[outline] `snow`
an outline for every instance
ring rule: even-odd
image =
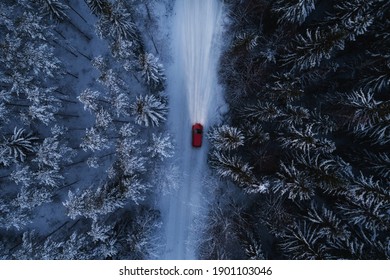
[[[181,177],[179,188],[168,195],[162,197],[158,203],[162,214],[166,238],[166,248],[160,259],[197,259],[196,245],[197,235],[195,221],[199,222],[200,213],[205,206],[205,202],[202,194],[204,186],[203,178],[208,173],[207,160],[208,143],[206,137],[207,129],[217,122],[219,117],[218,109],[225,107],[217,80],[217,68],[220,50],[218,43],[222,29],[222,22],[223,6],[219,0],[199,0],[197,1],[176,1],[172,23],[172,54],[173,62],[167,69],[167,91],[169,98],[170,111],[168,115],[168,126],[175,137],[176,148],[175,155],[178,159]],[[202,148],[198,149],[191,146],[191,126],[196,122],[201,122],[205,127]]]

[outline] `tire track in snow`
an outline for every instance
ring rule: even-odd
[[[219,37],[221,30],[220,22],[222,11],[222,6],[219,0],[176,0],[172,31],[172,55],[175,62],[167,72],[168,82],[168,92],[170,99],[170,110],[168,122],[176,142],[176,152],[182,177],[179,190],[162,199],[161,210],[163,217],[166,240],[166,248],[161,259],[196,259],[197,255],[194,241],[198,238],[194,223],[197,214],[203,206],[201,198],[203,177],[207,170],[207,156],[208,144],[204,135],[201,149],[196,149],[191,146],[191,126],[196,122],[202,123],[207,134],[207,128],[215,122],[217,115],[217,109],[223,102],[218,93],[217,74],[217,68],[219,56]]]

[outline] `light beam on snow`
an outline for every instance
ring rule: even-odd
[[[177,58],[180,62],[179,66],[184,77],[184,86],[187,102],[190,119],[192,123],[199,122],[203,124],[207,124],[210,111],[209,109],[217,90],[215,81],[217,80],[217,61],[219,57],[218,49],[215,43],[219,41],[217,37],[219,36],[220,32],[221,3],[217,0],[176,0],[177,10],[174,35],[178,36]]]
[[[206,210],[204,194],[204,177],[208,172],[207,158],[208,144],[206,135],[209,127],[216,123],[219,116],[220,108],[223,108],[223,100],[218,92],[217,73],[217,67],[220,54],[219,47],[223,6],[220,0],[176,0],[172,25],[172,52],[173,62],[167,72],[167,90],[169,97],[169,110],[168,121],[171,132],[175,137],[175,153],[176,163],[180,171],[179,188],[168,195],[159,199],[166,239],[164,250],[159,258],[166,259],[193,259],[198,258],[197,245],[201,237],[198,226]],[[193,148],[191,144],[191,125],[198,121],[205,126],[202,148]]]

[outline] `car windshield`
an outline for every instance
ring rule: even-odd
[[[202,133],[202,129],[195,129],[195,131],[197,134],[201,134]]]

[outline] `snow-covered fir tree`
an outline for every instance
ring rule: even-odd
[[[329,153],[333,152],[336,148],[334,142],[326,138],[318,138],[317,134],[312,130],[313,125],[309,125],[302,129],[299,129],[293,126],[289,128],[287,133],[283,134],[279,139],[283,148],[290,149],[297,149],[306,152],[314,151],[322,153]]]
[[[59,186],[61,181],[64,177],[60,172],[60,170],[53,169],[47,168],[43,168],[38,170],[34,173],[34,178],[36,179],[39,184],[44,184],[42,185],[48,186],[54,189],[58,187]]]
[[[279,0],[274,3],[273,11],[281,13],[280,22],[286,22],[302,24],[310,13],[316,8],[315,5],[318,0],[295,0],[291,1],[285,0]]]
[[[27,187],[30,185],[33,180],[33,175],[31,171],[29,166],[24,166],[17,165],[10,175],[10,179],[14,181],[17,185],[21,185]]]
[[[319,207],[313,202],[307,215],[308,216],[308,220],[315,224],[320,225],[321,229],[320,234],[321,235],[330,241],[345,240],[349,239],[351,235],[351,232],[348,227],[346,223],[342,221],[340,217],[337,216],[335,212],[323,206]]]
[[[3,140],[0,145],[0,149],[4,151],[0,153],[7,153],[9,156],[14,158],[15,160],[23,162],[25,159],[28,153],[34,152],[35,148],[34,145],[34,141],[38,139],[31,133],[25,133],[25,129],[15,127],[12,135],[8,137],[3,136]]]
[[[244,248],[246,256],[251,260],[263,260],[265,259],[261,244],[260,244],[259,240],[253,237],[253,236],[254,235],[249,232],[244,232],[240,234],[239,233],[239,238],[242,243],[242,245]]]
[[[88,233],[92,238],[93,241],[98,242],[96,241],[101,241],[103,242],[110,238],[110,231],[112,231],[112,226],[107,226],[99,224],[95,219],[92,223],[91,228],[91,229]]]
[[[321,240],[322,234],[320,229],[316,225],[305,222],[298,222],[294,223],[292,227],[288,228],[280,244],[281,247],[289,259],[294,259],[319,260],[327,258],[327,246]]]
[[[37,163],[40,168],[47,167],[57,170],[59,170],[62,162],[69,162],[72,154],[72,149],[66,146],[65,144],[61,143],[59,139],[55,136],[53,137],[49,137],[44,139],[43,143],[37,146],[35,156],[36,157],[32,160]]]
[[[67,214],[70,218],[75,219],[79,216],[82,216],[96,220],[101,216],[110,213],[119,208],[122,208],[129,199],[133,200],[136,203],[143,200],[146,187],[136,176],[127,176],[121,180],[105,183],[95,188],[92,186],[81,192],[75,193],[71,191],[68,192],[68,199],[63,204],[67,209]]]
[[[118,117],[123,116],[129,116],[128,107],[129,109],[130,103],[129,99],[127,95],[123,93],[119,93],[112,101],[114,108],[115,115]]]
[[[245,46],[245,48],[249,51],[253,49],[258,45],[259,35],[253,32],[243,32],[236,35],[235,38],[233,45],[233,47],[236,47]]]
[[[280,168],[281,169],[277,174],[278,179],[273,187],[275,191],[280,192],[283,196],[283,194],[287,194],[288,198],[292,200],[309,200],[313,198],[315,194],[315,185],[310,180],[310,178],[307,173],[297,168],[294,162],[288,165],[281,163]]]
[[[243,188],[250,187],[258,184],[257,180],[252,171],[253,167],[243,161],[240,157],[235,155],[231,155],[218,151],[214,151],[211,156],[210,163],[215,170],[216,170],[217,174],[223,178],[227,178],[232,180],[239,186]]]
[[[377,175],[384,178],[388,178],[390,174],[390,156],[386,153],[372,153],[368,151],[365,151],[364,157],[366,165],[369,169],[374,171],[374,173],[379,174]]]
[[[162,121],[166,120],[167,111],[167,107],[166,103],[157,96],[153,95],[146,95],[144,96],[138,96],[135,102],[130,105],[131,113],[135,116],[135,120],[137,124],[142,125],[147,127],[150,126],[159,126]]]
[[[0,200],[0,214],[1,228],[4,228],[8,230],[11,229],[21,230],[22,229],[27,225],[31,223],[31,215],[28,210],[27,210],[17,206],[19,205],[13,200],[7,202],[3,200]]]
[[[98,100],[100,95],[101,94],[97,91],[92,90],[88,88],[86,89],[79,94],[81,95],[77,98],[83,103],[84,107],[84,110],[88,110],[92,112],[97,111],[98,109]]]
[[[147,148],[147,152],[149,152],[152,158],[158,158],[162,160],[165,158],[168,158],[173,156],[173,146],[171,137],[168,135],[163,136],[162,134],[156,134],[152,133],[152,139],[151,143]]]
[[[35,0],[35,1],[40,7],[41,12],[45,15],[47,15],[53,20],[58,21],[62,21],[67,18],[66,11],[69,7],[58,0]]]
[[[215,148],[219,150],[228,151],[236,149],[244,144],[244,136],[240,130],[238,128],[229,126],[228,125],[224,125],[220,127],[217,127],[210,132],[209,137],[211,143]]]
[[[99,129],[101,129],[105,131],[109,129],[112,123],[112,119],[111,115],[107,111],[102,108],[96,114],[96,120],[95,127]]]
[[[159,89],[163,88],[163,85],[166,78],[165,77],[163,65],[159,62],[157,57],[156,57],[151,53],[144,53],[139,55],[139,68],[142,76],[146,84],[150,86],[151,88],[155,89]]]
[[[345,32],[336,27],[330,29],[322,29],[318,28],[314,30],[307,29],[304,35],[300,34],[296,36],[288,49],[288,53],[284,57],[285,63],[292,65],[292,70],[305,70],[320,66],[323,61],[330,58],[336,51],[345,49]]]
[[[45,203],[51,202],[52,200],[52,193],[47,189],[43,187],[33,189],[24,187],[22,187],[20,192],[19,192],[17,197],[14,202],[17,205],[22,209],[26,208],[30,210]]]
[[[99,151],[105,149],[109,147],[109,142],[107,138],[99,129],[92,127],[88,129],[86,129],[86,133],[84,137],[83,136],[83,141],[80,145],[81,148],[85,151],[91,150],[92,152],[97,151]]]
[[[116,41],[128,40],[131,41],[137,41],[138,37],[137,30],[134,22],[130,14],[120,1],[117,1],[108,8],[108,5],[103,4],[102,14],[97,25],[97,31],[99,36],[103,38],[108,37]],[[95,8],[96,13],[100,7],[97,5],[91,6]],[[97,1],[91,1],[91,3]]]
[[[111,12],[112,7],[111,2],[110,2],[106,0],[86,0],[86,2],[89,7],[94,14],[99,15],[109,15]]]

